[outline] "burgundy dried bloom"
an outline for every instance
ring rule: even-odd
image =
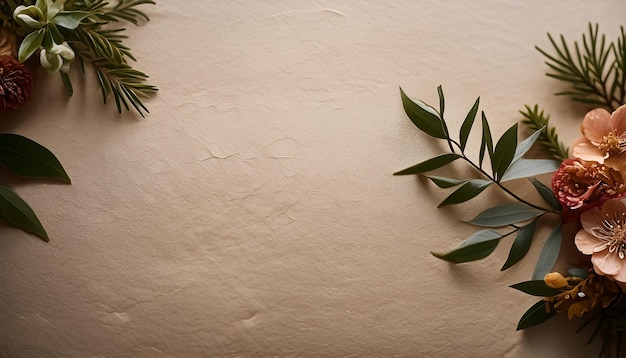
[[[552,181],[552,189],[557,199],[563,207],[565,215],[564,220],[575,219],[583,211],[589,208],[600,204],[609,199],[620,196],[626,189],[621,173],[612,168],[594,161],[585,161],[578,159],[566,159],[561,165],[554,175]],[[573,215],[570,218],[571,211],[579,211],[578,215]]]
[[[33,82],[33,78],[29,69],[24,65],[20,63],[13,56],[0,56],[0,114],[19,108],[30,96]]]

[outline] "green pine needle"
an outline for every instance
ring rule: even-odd
[[[598,25],[593,26],[590,22],[587,34],[582,34],[582,43],[574,42],[570,46],[562,35],[558,42],[548,33],[548,37],[555,53],[551,54],[539,47],[535,48],[547,58],[546,63],[550,70],[545,75],[570,84],[569,89],[556,94],[559,95],[566,95],[579,102],[595,107],[603,107],[609,110],[614,110],[626,101],[626,35],[622,26],[621,34],[616,43],[607,43],[604,35],[599,36]]]
[[[549,122],[550,116],[545,114],[543,110],[540,111],[538,105],[536,105],[532,108],[526,104],[525,111],[521,110],[520,112],[524,117],[522,123],[526,124],[531,130],[535,131],[545,127],[539,136],[538,141],[543,149],[555,159],[561,161],[569,157],[568,153],[569,149],[559,140],[555,127],[550,125]]]

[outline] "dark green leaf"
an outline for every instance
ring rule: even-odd
[[[528,220],[536,217],[545,212],[540,210],[539,210],[522,203],[511,203],[487,209],[468,222],[474,225],[486,227],[500,227]]]
[[[524,159],[522,158],[511,165],[501,178],[500,182],[505,182],[517,179],[529,177],[552,172],[559,168],[560,163],[556,161],[547,159]]]
[[[571,276],[576,277],[585,278],[589,275],[589,271],[586,269],[582,268],[578,268],[574,267],[576,268],[571,268],[568,270],[568,274]]]
[[[541,252],[532,276],[533,280],[543,280],[546,274],[550,273],[555,263],[559,253],[562,239],[561,224],[555,228],[546,241]]]
[[[496,181],[499,181],[509,167],[514,157],[517,145],[517,134],[518,124],[516,123],[503,134],[496,145],[492,159],[492,167],[495,178],[496,176]]]
[[[553,191],[548,187],[535,178],[529,178],[529,180],[546,203],[550,205],[550,207],[557,211],[561,211],[562,207],[554,195]]]
[[[509,268],[521,260],[528,252],[530,248],[535,231],[536,225],[536,220],[534,220],[519,230],[515,239],[511,247],[507,260],[500,271],[503,271]]]
[[[3,186],[0,186],[0,218],[7,222],[9,224],[41,237],[45,242],[49,241],[48,236],[45,230],[35,214],[28,204],[24,201],[13,191],[7,187]]]
[[[494,251],[502,235],[495,231],[488,229],[487,229],[476,232],[469,237],[457,248],[447,253],[439,253],[431,252],[432,255],[443,260],[455,263],[460,263],[478,260],[486,257]]]
[[[44,147],[33,141],[20,135],[4,133],[0,135],[0,164],[16,175],[31,178],[58,178],[70,184],[70,179],[62,166],[54,154]]]
[[[441,188],[448,188],[453,187],[459,185],[468,181],[468,179],[455,179],[437,176],[425,176],[429,179],[436,185]]]
[[[527,294],[535,296],[547,297],[551,297],[560,294],[561,290],[550,287],[545,284],[544,280],[532,280],[518,283],[510,286],[510,287],[521,291]]]
[[[441,118],[443,119],[444,117],[445,103],[445,99],[441,84],[437,88],[438,95],[439,99],[440,109],[439,113]]]
[[[19,62],[23,63],[25,61],[38,49],[42,42],[44,37],[45,29],[43,28],[35,32],[33,32],[26,36],[20,45],[18,52],[18,58]]]
[[[402,101],[405,112],[412,122],[421,130],[430,136],[443,139],[447,138],[443,126],[442,121],[437,112],[431,107],[421,101],[409,99],[400,87]]]
[[[555,315],[557,311],[552,310],[548,313],[546,309],[546,301],[541,300],[528,309],[521,318],[517,326],[517,330],[521,330],[537,325],[546,321]]]
[[[493,155],[493,142],[489,125],[484,111],[481,112],[482,120],[482,138],[479,156],[479,165],[482,169],[482,165],[485,153],[489,154],[490,162]]]
[[[468,113],[461,127],[460,132],[460,144],[462,152],[465,149],[468,138],[476,116],[479,105],[480,97],[478,97],[474,104]]]
[[[408,168],[395,173],[393,175],[405,175],[418,174],[433,170],[439,168],[448,164],[457,159],[461,158],[461,156],[457,154],[451,153],[446,153],[438,156],[427,160]]]
[[[445,199],[438,207],[457,204],[467,201],[473,198],[478,195],[494,182],[490,181],[474,179],[469,181],[464,184]]]

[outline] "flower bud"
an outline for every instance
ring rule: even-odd
[[[557,272],[552,272],[548,274],[544,277],[544,281],[546,285],[552,288],[558,289],[563,288],[568,286],[568,282],[567,281],[562,274],[561,274]]]

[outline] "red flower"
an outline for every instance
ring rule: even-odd
[[[24,65],[20,63],[13,56],[0,56],[0,114],[19,108],[30,96],[33,82],[33,78],[29,69]]]

